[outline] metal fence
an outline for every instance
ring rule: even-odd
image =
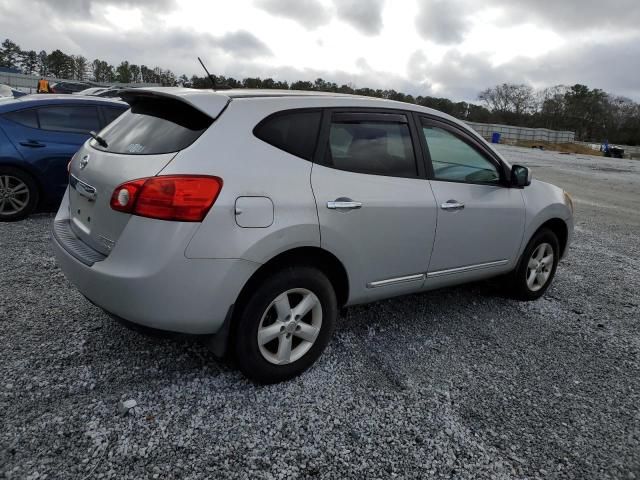
[[[525,141],[557,143],[575,143],[575,132],[567,131],[559,131],[540,128],[532,128],[520,127],[497,124],[487,124],[471,122],[466,123],[485,138],[491,139],[494,133],[500,133],[501,140],[520,141]]]
[[[52,82],[67,81],[67,80],[50,77],[42,77],[34,75],[27,75],[18,73],[0,72],[0,84],[8,85],[13,88],[28,93],[36,93],[38,81],[40,78],[44,78]],[[160,86],[160,84],[146,83],[147,84],[135,83],[126,84],[116,82],[104,83],[89,81],[84,81],[81,83],[85,83],[95,86],[102,86],[106,87],[111,86],[122,86],[120,87],[134,86],[138,87],[143,86],[151,87],[152,86]]]

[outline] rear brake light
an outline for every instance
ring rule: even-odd
[[[139,179],[121,184],[113,192],[110,203],[112,209],[122,212],[145,217],[165,220],[195,222],[201,222],[204,218],[218,197],[223,183],[220,177],[175,175],[177,176],[161,176]]]

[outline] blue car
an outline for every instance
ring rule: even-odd
[[[89,131],[99,131],[130,107],[126,103],[110,99],[62,95],[29,95],[17,99],[0,102],[0,221],[13,221],[25,218],[37,208],[55,205],[59,203],[65,191],[68,180],[67,165],[74,154],[90,136]]]

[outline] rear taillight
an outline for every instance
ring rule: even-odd
[[[192,222],[201,222],[204,218],[218,197],[223,183],[221,178],[209,176],[195,176],[178,175],[174,176],[161,176],[139,179],[121,184],[113,192],[110,203],[112,209],[122,212],[145,217],[166,220]]]

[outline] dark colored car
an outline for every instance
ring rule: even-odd
[[[50,87],[51,93],[60,94],[69,94],[79,92],[86,89],[91,87],[92,85],[86,83],[78,82],[62,81],[60,82],[56,82],[50,83]]]
[[[119,98],[122,93],[124,89],[120,87],[112,87],[100,92],[93,94],[93,95],[104,98]]]
[[[617,147],[608,147],[605,151],[605,157],[617,158],[618,159],[623,159],[625,150],[621,148]]]
[[[25,218],[39,206],[55,205],[61,200],[68,182],[67,165],[73,155],[90,136],[89,131],[99,131],[125,111],[129,107],[126,103],[114,100],[91,97],[48,95],[30,95],[17,99],[0,102],[0,221],[11,221]]]

